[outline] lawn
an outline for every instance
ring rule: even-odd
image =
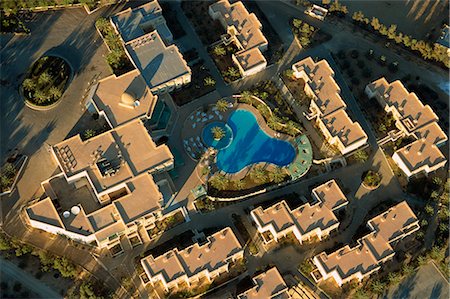
[[[60,99],[66,88],[71,74],[71,69],[68,63],[64,59],[53,56],[44,56],[35,62],[32,66],[26,77],[22,83],[23,94],[26,99],[34,105],[43,106],[47,106],[55,103]]]

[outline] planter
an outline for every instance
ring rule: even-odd
[[[361,183],[363,187],[369,190],[374,190],[378,188],[381,185],[382,177],[380,173],[370,170],[368,171],[363,173],[362,178],[361,176],[362,183]]]

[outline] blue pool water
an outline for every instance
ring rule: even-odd
[[[236,110],[230,116],[227,123],[231,128],[233,132],[233,139],[227,148],[220,149],[217,155],[217,165],[219,169],[228,173],[236,173],[243,169],[249,165],[260,162],[268,162],[280,166],[284,166],[288,165],[295,159],[296,153],[294,147],[288,142],[268,136],[259,126],[254,115],[250,111],[244,110]]]

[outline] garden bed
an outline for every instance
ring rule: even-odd
[[[361,178],[362,182],[362,184],[365,188],[370,189],[372,190],[377,188],[380,186],[382,178],[381,174],[375,171],[371,170],[364,172]]]
[[[128,72],[134,69],[134,67],[127,55],[126,55],[124,47],[120,38],[113,28],[111,23],[107,19],[103,18],[99,18],[96,22],[95,25],[100,35],[104,41],[109,51],[106,57],[106,61],[111,68],[113,72],[117,77]]]
[[[147,231],[151,239],[175,227],[180,224],[185,222],[185,220],[184,216],[182,212],[178,212],[173,215],[169,216],[155,222],[155,227],[152,228]]]
[[[292,31],[293,31],[294,35],[297,39],[303,48],[312,47],[321,44],[330,40],[332,36],[324,31],[314,27],[303,21],[294,18],[290,23]]]
[[[233,44],[226,46],[222,44],[219,44],[209,49],[209,53],[223,78],[226,83],[231,83],[243,77],[242,76],[232,59],[232,55],[238,51],[238,48]]]
[[[10,12],[6,13],[4,10],[0,10],[0,18],[1,22],[0,31],[2,33],[13,33],[26,34],[30,32],[29,28],[26,27],[23,21],[24,17],[24,13],[16,13]]]
[[[207,69],[201,61],[191,67],[192,75],[192,81],[178,90],[172,91],[171,95],[175,103],[179,106],[184,105],[194,100],[215,90],[215,81],[212,77],[210,72],[208,68]]]
[[[37,60],[31,67],[22,83],[22,91],[26,101],[36,106],[43,107],[49,106],[58,102],[66,89],[72,72],[70,65],[63,58],[52,56],[44,56]]]
[[[186,16],[192,24],[198,36],[204,45],[208,46],[213,43],[218,41],[225,30],[222,26],[219,21],[212,19],[209,15],[208,10],[210,5],[217,2],[213,0],[201,1],[182,1],[181,6]]]
[[[0,193],[6,193],[11,192],[17,179],[20,175],[20,172],[24,164],[27,160],[27,156],[21,155],[15,155],[8,159],[7,163],[5,163],[1,169],[0,174]]]

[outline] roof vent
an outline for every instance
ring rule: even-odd
[[[78,215],[81,210],[78,206],[73,206],[71,209],[71,213],[75,215]]]

